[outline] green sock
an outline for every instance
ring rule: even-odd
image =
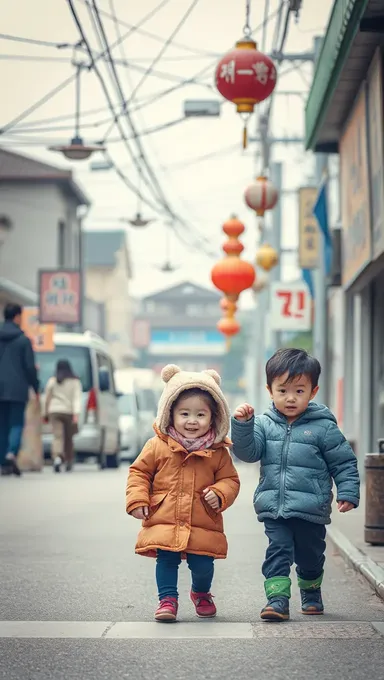
[[[283,596],[289,598],[291,597],[291,579],[288,577],[278,576],[267,579],[264,584],[265,592],[268,600],[269,599],[274,596]]]
[[[298,577],[298,584],[300,589],[305,590],[312,590],[319,589],[321,586],[323,579],[324,572],[322,572],[322,574],[315,580],[305,580],[300,577]]]

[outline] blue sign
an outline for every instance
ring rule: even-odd
[[[165,344],[188,345],[222,344],[226,341],[223,336],[219,331],[213,330],[151,330],[151,344]]]

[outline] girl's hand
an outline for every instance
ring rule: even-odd
[[[243,404],[237,407],[234,413],[234,418],[237,420],[241,422],[245,422],[249,420],[253,417],[254,413],[254,408],[250,405],[246,403]]]
[[[337,504],[339,512],[344,513],[345,513],[355,508],[354,504],[350,503],[352,502],[344,501],[339,501]]]
[[[147,519],[149,514],[149,510],[148,506],[145,506],[137,508],[130,513],[133,517],[139,520],[143,520]]]
[[[212,490],[208,489],[204,489],[203,493],[205,501],[207,502],[212,509],[217,510],[220,508],[220,500],[217,494]]]
[[[75,414],[76,415],[73,415],[72,419],[74,424],[78,424],[79,418],[79,416]]]

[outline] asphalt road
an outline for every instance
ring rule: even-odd
[[[260,570],[266,543],[262,525],[258,523],[252,509],[252,495],[257,479],[257,467],[241,464],[242,492],[235,506],[226,513],[226,527],[230,548],[229,559],[217,562],[213,591],[219,615],[214,621],[202,621],[195,618],[188,596],[189,589],[188,568],[181,568],[179,624],[167,625],[153,623],[153,613],[157,603],[154,576],[154,561],[134,555],[134,544],[139,523],[125,514],[124,493],[127,469],[99,471],[91,465],[78,466],[72,475],[54,475],[49,468],[42,473],[25,474],[21,479],[0,478],[0,560],[2,585],[0,599],[0,678],[8,680],[118,680],[185,680],[195,678],[210,680],[251,680],[264,677],[275,680],[285,677],[307,680],[334,680],[335,676],[356,680],[373,677],[377,680],[384,679],[384,603],[377,598],[363,579],[345,566],[329,546],[324,589],[326,616],[315,620],[299,615],[299,600],[296,585],[292,602],[292,621],[281,624],[259,622],[259,611],[264,603],[263,583]]]

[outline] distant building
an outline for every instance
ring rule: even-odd
[[[110,346],[116,368],[121,368],[132,365],[134,354],[132,343],[132,303],[129,288],[132,272],[125,230],[117,231],[84,231],[84,240],[85,282],[86,295],[91,299],[104,304],[105,310],[105,337]]]
[[[166,363],[176,363],[184,369],[198,371],[213,367],[221,374],[225,352],[225,338],[215,327],[221,315],[219,304],[221,298],[220,294],[189,282],[185,282],[146,297],[141,300],[139,309],[136,314],[134,325],[134,344],[138,351],[137,365],[151,368],[158,373]]]
[[[0,148],[0,311],[7,302],[16,302],[20,304],[35,306],[38,302],[38,269],[81,268],[81,218],[78,208],[88,208],[90,203],[87,197],[74,180],[71,171],[61,169],[22,155]],[[84,305],[84,323],[91,330],[102,333],[103,309],[86,299]]]

